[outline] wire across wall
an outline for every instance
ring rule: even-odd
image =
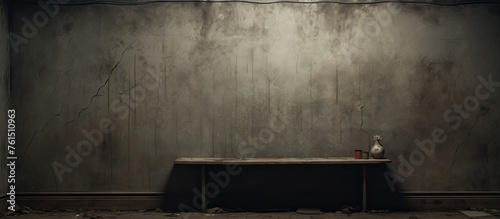
[[[287,3],[310,4],[322,3],[343,4],[377,4],[390,3],[413,4],[422,4],[446,6],[452,6],[472,4],[500,4],[500,0],[41,0],[11,0],[10,3],[23,4],[40,4],[41,1],[45,4],[53,4],[73,6],[94,4],[115,5],[141,5],[171,2],[199,2],[214,3],[235,2],[257,4],[268,4]]]

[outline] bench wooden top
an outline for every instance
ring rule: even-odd
[[[199,158],[191,157],[180,157],[175,160],[175,164],[189,164],[222,165],[230,165],[228,164],[237,165],[281,165],[304,164],[371,164],[390,163],[393,162],[389,159],[355,159],[351,157],[342,157],[320,158],[241,158],[209,158],[197,157]]]

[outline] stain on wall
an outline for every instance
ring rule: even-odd
[[[9,40],[9,32],[7,18],[8,18],[6,6],[3,0],[0,3],[0,113],[1,111],[0,120],[0,140],[0,179],[2,183],[0,189],[0,197],[4,197],[7,193],[7,164],[6,160],[7,154],[6,155],[7,145],[7,112],[9,105],[9,76],[10,72],[9,65],[10,67]],[[0,204],[1,210],[5,209],[6,203],[5,201]]]
[[[242,3],[161,3],[141,6],[118,6],[94,5],[59,7],[59,12],[37,28],[37,33],[19,46],[19,52],[12,55],[13,87],[13,103],[19,111],[20,192],[121,191],[161,191],[167,180],[176,157],[317,157],[352,156],[355,148],[370,148],[372,135],[382,135],[387,157],[395,161],[388,167],[403,179],[396,185],[403,191],[479,191],[498,190],[500,181],[498,136],[499,118],[499,91],[481,88],[480,93],[489,96],[476,103],[471,97],[482,83],[478,77],[500,81],[500,31],[498,5],[469,5],[448,7],[414,4],[343,5],[337,4],[274,4],[258,5]],[[23,33],[24,18],[31,20],[40,7],[22,5],[13,8],[13,33]],[[428,155],[414,142],[432,138],[435,128],[441,128],[447,137]],[[467,104],[467,117],[455,113],[444,115],[455,104]]]

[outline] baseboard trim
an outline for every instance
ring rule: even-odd
[[[449,209],[456,210],[470,208],[491,208],[496,209],[500,208],[500,191],[405,191],[400,193],[407,203],[410,209],[419,210],[444,210]]]
[[[78,209],[141,210],[161,208],[161,204],[165,194],[161,192],[139,192],[135,193],[115,192],[58,192],[54,193],[48,192],[37,192],[35,193],[19,193],[16,197],[19,204],[38,209]],[[489,208],[500,209],[500,191],[477,191],[473,192],[469,191],[404,191],[399,193],[407,203],[410,210],[433,210],[437,209],[444,210],[455,210],[469,208]],[[3,199],[8,198],[4,195]]]
[[[38,192],[34,193],[19,193],[17,196],[17,201],[19,204],[38,209],[95,209],[118,210],[144,210],[161,208],[161,204],[163,197],[163,193],[159,192],[138,192],[134,193],[114,192],[59,192],[55,193],[45,192]]]

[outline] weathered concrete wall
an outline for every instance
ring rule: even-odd
[[[0,179],[1,183],[0,192],[0,197],[6,196],[7,192],[7,168],[6,164],[7,134],[7,112],[9,104],[9,68],[10,64],[9,43],[9,32],[7,19],[8,19],[6,6],[3,0],[0,3],[0,113],[1,111],[0,118],[0,136]],[[0,211],[4,210],[6,203],[4,200],[0,205]]]
[[[313,157],[352,156],[354,148],[368,148],[373,134],[382,135],[387,157],[394,160],[390,167],[402,182],[396,184],[403,190],[420,191],[463,190],[483,191],[498,190],[500,185],[498,129],[499,125],[499,88],[479,88],[480,101],[471,97],[482,83],[478,77],[500,81],[500,42],[499,7],[492,5],[473,5],[448,7],[406,4],[349,5],[327,4],[279,4],[259,5],[239,3],[167,3],[141,6],[110,6],[100,5],[63,7],[24,41],[12,58],[14,102],[20,116],[20,186],[22,191],[161,191],[177,156],[254,157]],[[36,6],[17,6],[13,12],[14,32],[23,35],[23,29],[40,8]],[[435,150],[425,155],[413,141],[431,138],[442,128],[447,137],[435,137]],[[465,101],[470,112],[462,113],[465,118],[444,113]],[[402,157],[417,166],[398,170]],[[61,171],[68,171],[58,177],[53,170],[54,164]]]

